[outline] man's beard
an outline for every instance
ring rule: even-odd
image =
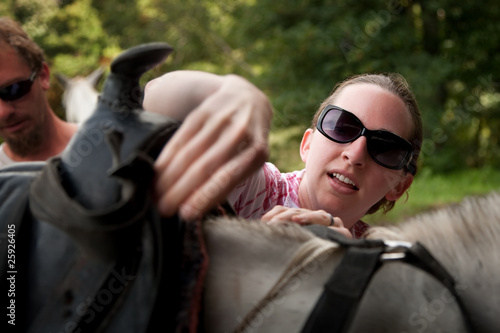
[[[4,140],[8,145],[11,151],[17,155],[23,157],[38,153],[43,142],[43,131],[41,126],[37,126],[33,130],[26,134],[18,136],[6,138]]]

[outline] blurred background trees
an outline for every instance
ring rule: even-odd
[[[179,69],[200,69],[221,74],[232,73],[243,75],[267,93],[275,108],[273,131],[285,131],[291,128],[299,128],[291,134],[300,137],[318,106],[337,82],[353,74],[364,72],[398,72],[405,76],[414,90],[423,114],[426,138],[423,147],[422,166],[427,172],[440,173],[487,166],[500,167],[500,52],[500,6],[493,0],[475,1],[365,0],[287,0],[105,0],[3,0],[0,6],[0,15],[7,15],[21,22],[30,35],[44,48],[53,73],[59,72],[68,76],[87,75],[98,66],[107,67],[114,57],[128,47],[147,42],[165,41],[176,49],[164,65],[146,74],[145,81],[164,72]],[[64,117],[60,104],[60,89],[55,81],[50,96],[53,107]]]

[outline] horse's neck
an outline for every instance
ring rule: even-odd
[[[369,238],[397,239],[413,242],[417,241],[425,245],[453,275],[460,277],[464,276],[470,278],[474,276],[483,265],[488,266],[492,263],[499,264],[495,266],[500,270],[500,254],[499,250],[500,234],[500,194],[493,193],[486,197],[468,198],[459,204],[416,216],[394,227],[386,228],[372,228]]]
[[[467,332],[460,308],[449,291],[441,283],[419,268],[400,262],[388,262],[383,265],[372,278],[360,302],[351,325],[350,333],[357,332],[383,333],[390,332],[444,332],[463,333]]]
[[[478,331],[489,332],[488,327],[500,327],[500,317],[491,313],[500,313],[500,256],[500,196],[497,192],[484,197],[474,197],[468,198],[459,204],[450,206],[433,212],[417,216],[406,222],[402,222],[399,226],[388,229],[382,228],[373,228],[371,237],[375,238],[396,239],[422,243],[451,274],[457,280],[457,288],[467,307],[472,312],[476,322],[480,325]]]
[[[272,332],[274,327],[282,331],[288,326],[295,331],[306,318],[308,306],[313,306],[323,288],[324,283],[334,267],[333,256],[324,254],[335,252],[336,244],[312,237],[288,237],[281,235],[266,235],[271,229],[255,227],[257,222],[240,221],[234,222],[220,221],[218,226],[215,222],[205,228],[208,252],[210,256],[210,266],[206,281],[204,314],[206,326],[214,332],[234,331],[246,318],[250,321],[249,327],[259,325],[259,330]],[[248,223],[253,223],[255,228],[247,228]],[[254,316],[247,316],[252,309],[254,310]],[[235,223],[240,223],[239,228]]]

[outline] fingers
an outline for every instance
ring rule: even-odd
[[[246,151],[224,165],[216,172],[181,204],[180,209],[180,215],[185,218],[195,218],[200,216],[216,204],[223,201],[232,190],[239,183],[250,173],[255,172],[265,160],[263,157],[253,158],[254,155],[258,155],[265,156],[255,150],[246,150]],[[255,161],[261,161],[258,163]]]
[[[323,210],[318,210],[314,211],[310,210],[305,210],[298,214],[293,217],[293,221],[298,222],[302,224],[317,224],[327,226],[343,226],[341,219],[337,217],[334,217],[330,214]]]
[[[344,226],[343,222],[339,217],[335,217],[323,210],[316,210],[316,211],[298,208],[288,208],[281,206],[275,206],[261,218],[263,221],[270,225],[284,223],[292,222],[304,225],[316,224],[325,226],[331,228],[349,238],[353,238],[351,232]]]
[[[195,190],[200,181],[209,177],[209,174],[218,168],[222,162],[223,164],[227,159],[228,153],[227,153],[229,141],[217,141],[219,124],[213,122],[207,122],[206,126],[201,125],[204,119],[200,115],[199,119],[194,119],[183,124],[170,140],[161,153],[155,163],[156,178],[155,185],[155,191],[159,199],[160,197],[159,206],[160,212],[168,215],[172,215],[178,206],[191,192]]]
[[[273,224],[287,222],[293,222],[298,223],[302,225],[317,224],[327,226],[333,225],[338,226],[344,226],[340,218],[333,218],[330,214],[325,211],[321,210],[311,210],[299,208],[288,208],[281,206],[275,206],[261,218],[263,221],[269,224]]]
[[[200,130],[200,133],[179,150],[178,142],[173,142],[172,146],[162,155],[156,164],[158,178],[156,182],[156,193],[160,212],[167,216],[171,215],[179,208],[180,204],[184,202],[201,213],[223,199],[243,178],[258,169],[266,161],[268,154],[267,145],[255,142],[251,145],[245,146],[240,143],[249,140],[240,140],[242,134],[235,128],[228,130],[223,130],[219,124],[215,124],[212,129],[210,124]],[[186,206],[184,213],[188,211]]]
[[[267,224],[273,224],[281,222],[290,222],[293,215],[298,213],[295,209],[295,211],[291,208],[287,208],[283,206],[279,205],[278,205],[276,206],[275,206],[265,214],[263,215],[261,219],[263,222],[267,222]]]
[[[344,228],[343,222],[339,217],[335,217],[331,216],[331,219],[329,224],[328,225],[329,227]]]
[[[183,218],[195,218],[207,211],[216,204],[222,201],[233,188],[245,178],[262,166],[269,154],[268,141],[269,126],[272,110],[267,98],[262,94],[245,94],[244,87],[248,88],[248,82],[243,87],[237,89],[241,94],[235,95],[232,90],[219,92],[208,98],[194,110],[190,114],[162,151],[155,163],[156,178],[154,190],[159,212],[164,216],[170,216],[179,211]],[[237,83],[231,88],[235,89],[241,82],[236,78],[231,78]]]

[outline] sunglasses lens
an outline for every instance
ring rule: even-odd
[[[24,80],[26,81],[21,81],[13,84],[0,90],[0,99],[4,100],[5,101],[13,101],[18,99],[26,95],[30,90],[32,84],[32,80]]]
[[[411,147],[409,147],[407,142],[396,136],[386,132],[375,134],[373,134],[368,141],[368,150],[373,159],[378,163],[386,167],[394,169],[400,169],[408,162],[408,158],[410,155]]]
[[[337,142],[342,143],[346,143],[351,141],[358,137],[361,132],[363,127],[361,123],[354,117],[350,113],[335,109],[331,109],[330,111],[326,113],[323,119],[322,126],[323,131],[332,139]]]
[[[411,156],[412,148],[411,144],[402,138],[388,131],[373,131],[366,129],[360,120],[353,114],[345,110],[333,106],[329,106],[324,109],[317,126],[322,133],[332,140],[338,143],[347,143],[356,140],[361,134],[367,137],[368,152],[375,162],[385,167],[392,169],[401,169],[407,164]]]

